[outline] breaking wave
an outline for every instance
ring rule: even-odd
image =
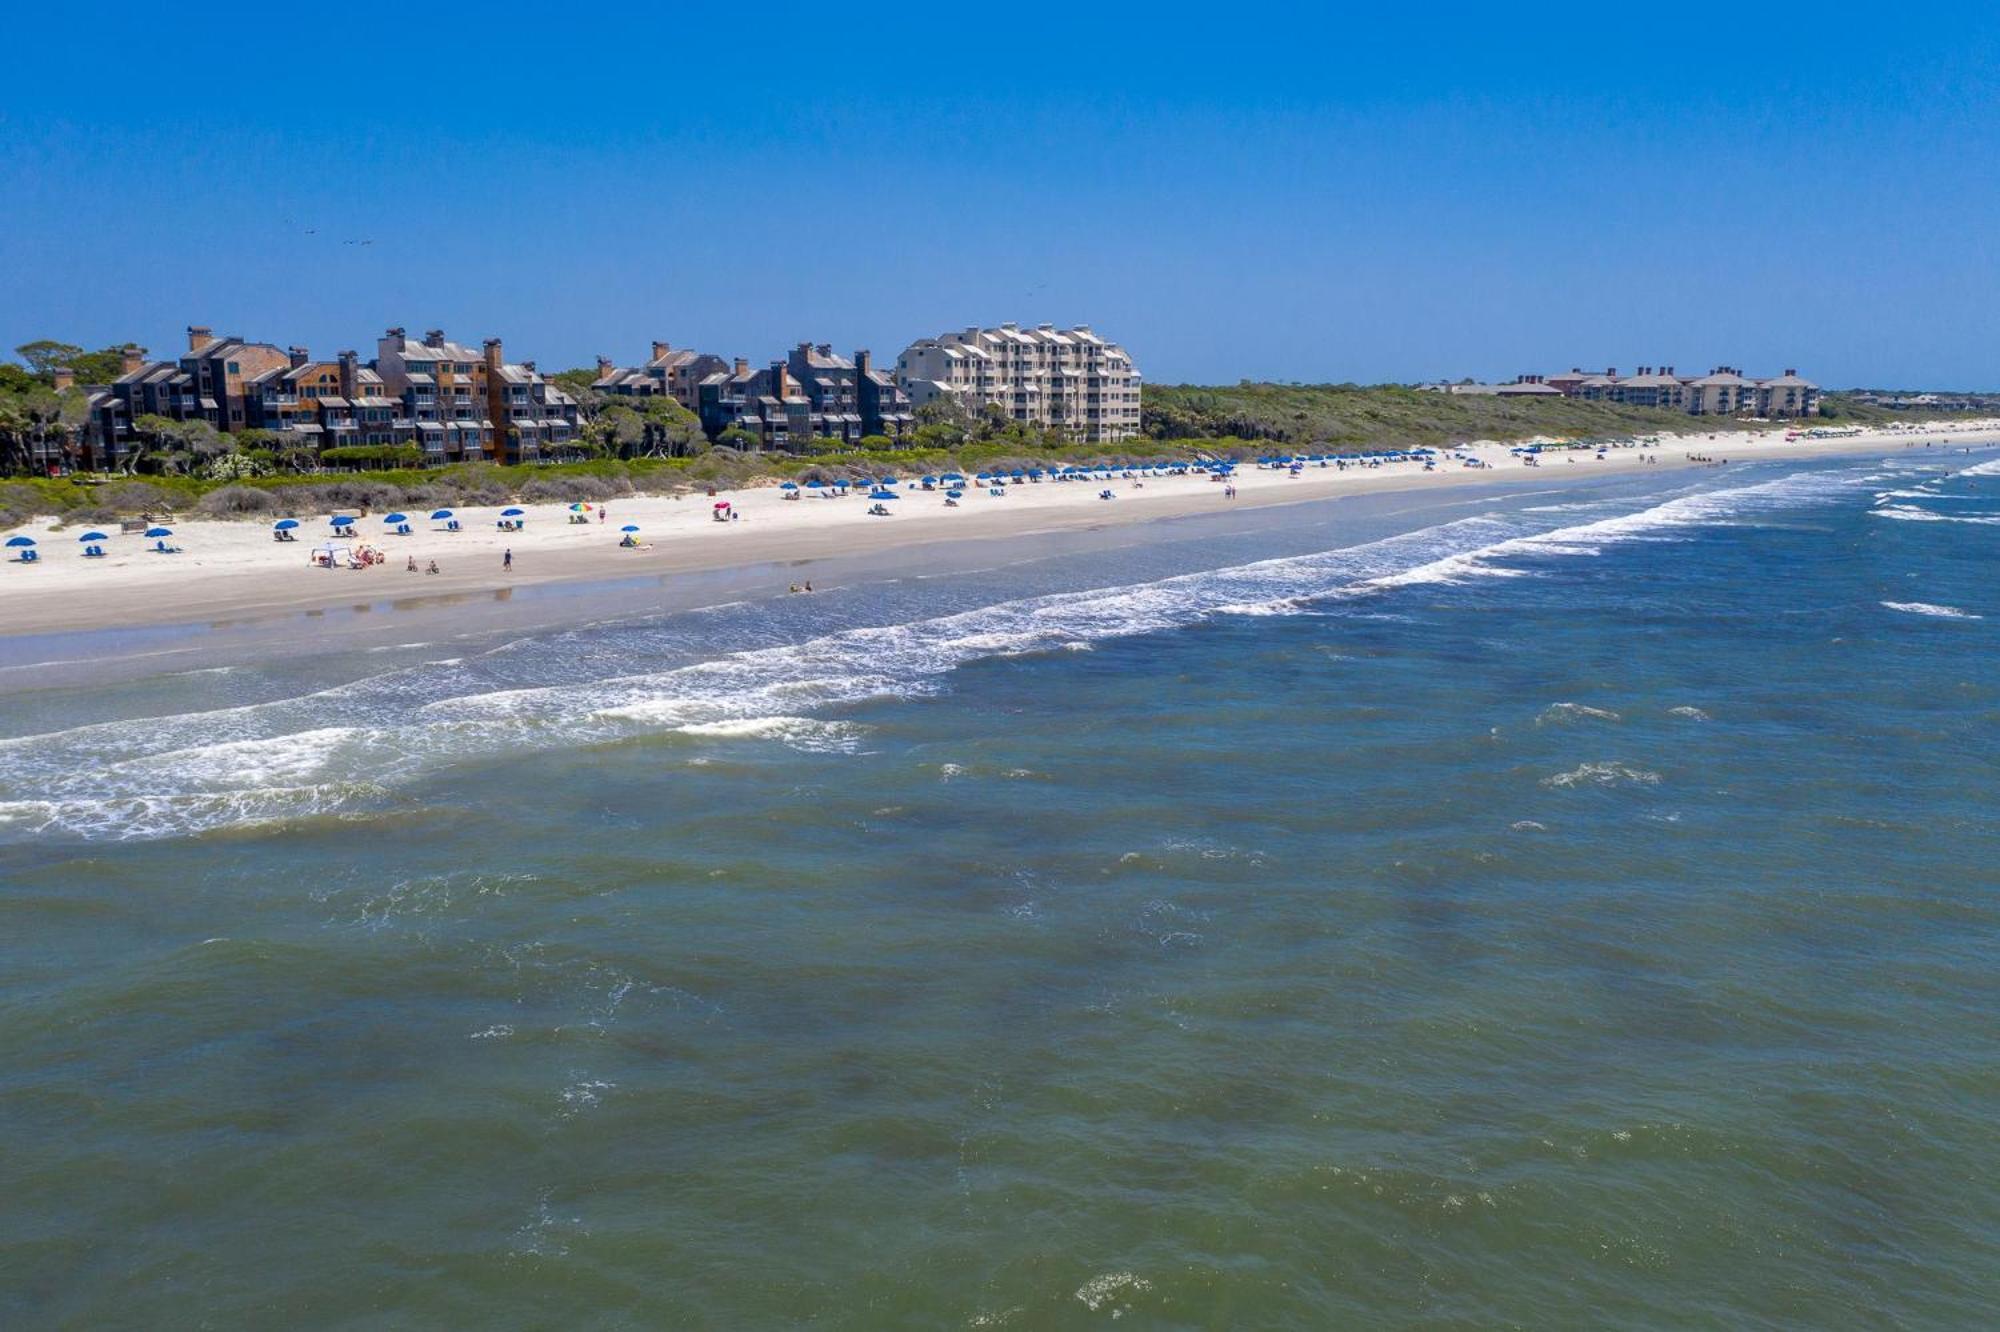
[[[1917,602],[1898,602],[1884,601],[1879,604],[1888,609],[1904,613],[1939,618],[1970,620],[1983,620],[1983,616],[1954,607]]]

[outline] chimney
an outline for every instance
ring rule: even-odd
[[[434,348],[441,347],[444,341],[444,332],[440,329],[426,330],[424,337],[424,345]]]
[[[774,395],[781,400],[791,396],[791,387],[788,369],[783,362],[774,362],[772,368],[774,380]]]
[[[744,377],[748,373],[747,364],[747,359],[739,356],[733,359],[733,375],[738,378]]]
[[[358,396],[358,356],[354,350],[341,350],[337,355],[339,374],[340,395],[350,400]]]
[[[670,342],[655,340],[651,344],[651,359],[657,361],[667,356],[672,351]]]
[[[1794,377],[1798,374],[1796,368],[1786,368],[1782,377]],[[58,387],[62,387],[59,382]]]
[[[188,348],[191,352],[199,350],[204,344],[212,339],[212,329],[206,326],[188,326],[186,331],[188,339]]]
[[[309,353],[307,348],[300,346],[293,346],[288,348],[288,360],[290,368],[296,369],[304,366],[309,361]]]
[[[1616,378],[1617,371],[1615,366],[1608,366],[1605,371],[1605,378]]]
[[[121,350],[121,372],[127,374],[138,372],[146,363],[147,349],[128,342]]]
[[[872,356],[870,351],[866,349],[856,349],[853,358],[858,378],[864,378],[870,374],[872,369]]]
[[[609,377],[616,368],[610,358],[600,354],[596,358],[597,373],[600,380]]]
[[[831,356],[832,350],[830,343],[817,344],[816,350],[822,356]]]
[[[73,368],[65,366],[59,366],[52,369],[53,387],[57,393],[65,392],[74,387],[75,379]]]
[[[537,368],[535,360],[527,360],[522,363],[524,369],[531,373],[535,373]]]
[[[489,370],[497,370],[504,364],[503,353],[503,345],[501,339],[495,338],[488,338],[483,342],[484,356],[484,361]]]

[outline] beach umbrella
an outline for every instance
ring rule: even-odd
[[[817,489],[823,487],[823,482],[817,479],[811,479],[806,484],[807,488],[812,488]]]
[[[620,528],[621,532],[628,533],[636,533],[641,529],[636,525],[628,524]]]
[[[440,509],[434,512],[429,516],[433,520],[447,520],[453,517],[453,511],[448,509]]]
[[[962,490],[954,488],[945,492],[947,497],[954,499],[962,498],[964,494]]]
[[[397,524],[407,522],[408,520],[406,515],[399,512],[386,515],[383,519],[384,524]]]
[[[500,517],[516,517],[524,515],[524,510],[516,506],[501,510]]]
[[[780,484],[779,488],[782,490],[795,490],[799,489],[798,485],[794,482],[786,481]]]
[[[573,512],[589,512],[590,505],[579,502],[568,505],[569,510]]]
[[[274,530],[290,530],[296,528],[300,525],[299,520],[289,518],[281,519],[274,523]]]
[[[877,487],[869,493],[868,498],[875,500],[892,500],[900,497],[894,492]]]
[[[29,537],[17,535],[8,539],[5,544],[7,548],[24,548],[36,545],[35,539]]]
[[[712,507],[717,510],[727,510],[730,506],[728,501],[719,501]]]
[[[942,475],[939,480],[946,483],[957,482],[963,482],[965,479],[963,475],[955,473],[948,473]]]
[[[78,537],[79,542],[85,542],[101,541],[109,539],[104,533],[92,531],[85,533]]]
[[[330,517],[331,524],[336,527],[346,526],[350,526],[357,520],[350,516],[335,514]]]
[[[165,527],[154,527],[145,531],[144,536],[148,538],[161,538],[173,535],[172,531]]]

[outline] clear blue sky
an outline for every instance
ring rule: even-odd
[[[396,324],[506,339],[509,353],[553,369],[603,353],[632,364],[652,337],[761,361],[804,338],[891,356],[913,337],[978,322],[1088,322],[1129,345],[1152,381],[1393,380],[1646,363],[1801,370],[1825,383],[2000,387],[2000,15],[1992,5],[1369,6],[987,5],[481,5],[391,7],[26,6],[11,12],[0,96],[0,347],[45,335],[94,346],[130,339],[171,351],[188,322],[331,354]]]

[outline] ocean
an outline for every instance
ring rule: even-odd
[[[7,672],[0,728],[0,1326],[963,1327],[1978,1327],[2000,1314],[2000,582],[2000,457],[1916,448],[1881,457],[1594,477],[1585,463],[1497,486],[1330,501],[885,564],[801,594],[666,609],[629,590],[572,624],[462,631],[441,615],[365,643],[336,614],[277,627],[292,649],[79,680],[67,665]]]

